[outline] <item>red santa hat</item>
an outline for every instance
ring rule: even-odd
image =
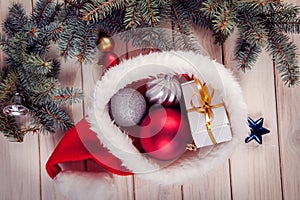
[[[97,82],[94,90],[94,94],[89,113],[89,122],[82,120],[68,132],[60,142],[47,162],[46,167],[49,176],[55,179],[56,185],[61,186],[63,192],[68,195],[72,195],[71,199],[80,199],[82,193],[86,199],[87,189],[93,194],[102,193],[101,198],[107,197],[110,198],[113,193],[113,181],[108,173],[95,175],[88,172],[65,172],[60,170],[59,163],[80,160],[91,159],[112,173],[120,175],[135,175],[158,184],[183,184],[204,174],[217,165],[228,159],[238,143],[244,140],[241,138],[248,133],[246,105],[243,100],[240,87],[230,71],[220,64],[204,56],[190,52],[180,52],[172,51],[170,52],[158,52],[140,56],[123,62],[106,72],[100,81]],[[163,166],[154,159],[148,157],[140,153],[133,144],[131,138],[122,131],[112,121],[109,113],[108,104],[112,96],[119,90],[132,82],[147,78],[161,73],[176,74],[193,74],[198,77],[204,78],[206,83],[212,86],[216,92],[220,93],[227,111],[230,122],[232,134],[232,140],[206,148],[202,148],[196,152],[187,152],[177,160],[173,162]],[[80,183],[77,189],[68,185],[74,183],[73,179],[77,184],[80,179]],[[94,199],[92,196],[87,199]],[[96,200],[99,196],[94,196]]]

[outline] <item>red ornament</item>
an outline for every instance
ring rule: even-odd
[[[182,75],[178,75],[178,81],[181,83],[183,83],[194,80],[192,78],[192,77],[187,74],[180,74]]]
[[[144,119],[141,124],[140,137],[140,141],[143,148],[149,155],[160,160],[171,160],[180,157],[186,150],[186,145],[192,141],[191,133],[190,133],[188,124],[185,118],[181,114],[181,113],[171,108],[166,108],[160,107],[150,112]]]
[[[107,53],[106,53],[103,58],[103,65],[106,70],[107,70],[112,67],[118,64],[119,64],[120,60],[119,62],[119,57],[115,54],[111,52]]]

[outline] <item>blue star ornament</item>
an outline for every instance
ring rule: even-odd
[[[270,132],[269,130],[263,127],[263,118],[261,118],[256,121],[255,121],[249,117],[248,116],[248,121],[251,133],[250,132],[249,138],[248,136],[245,140],[245,143],[247,143],[253,140],[253,139],[259,143],[260,144],[262,144],[262,135],[266,134]]]

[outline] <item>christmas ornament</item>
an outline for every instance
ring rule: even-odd
[[[133,89],[129,88],[124,88],[119,91],[111,98],[110,107],[112,117],[116,124],[126,127],[131,126],[133,126],[139,123],[144,114],[146,110],[146,103],[144,97],[137,91]]]
[[[119,64],[120,61],[117,55],[111,52],[106,53],[103,57],[103,62],[102,60],[104,68],[106,70],[107,70],[112,67],[118,64]]]
[[[175,78],[175,77],[169,74],[165,74],[167,75],[160,75],[155,79],[147,83],[147,87],[146,96],[151,103],[162,104],[160,105],[169,106],[176,105],[179,101],[181,98],[181,93],[182,95],[180,84]]]
[[[100,52],[111,52],[114,47],[114,42],[112,38],[106,36],[102,36],[101,38],[100,36],[97,42],[97,48],[98,48]]]
[[[187,122],[183,116],[177,111],[173,109],[160,107],[150,112],[144,119],[141,124],[140,139],[141,144],[146,153],[155,158],[162,160],[169,160],[174,159],[180,157],[186,150],[186,145],[192,141],[191,134]]]
[[[15,93],[15,97],[14,98],[13,103],[3,108],[3,112],[8,115],[13,116],[23,116],[27,114],[28,110],[23,104],[22,106],[22,98],[19,93]]]
[[[263,127],[263,118],[260,118],[256,121],[255,122],[252,118],[248,117],[248,121],[251,133],[250,132],[249,138],[248,136],[245,140],[245,143],[247,143],[253,140],[253,139],[260,144],[262,144],[262,135],[266,134],[270,132],[269,130]]]

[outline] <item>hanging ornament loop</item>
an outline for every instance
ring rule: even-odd
[[[212,109],[220,107],[225,105],[223,103],[219,103],[217,104],[211,105],[211,101],[214,95],[214,91],[213,89],[210,95],[207,85],[205,84],[207,83],[203,83],[193,75],[192,78],[194,81],[197,87],[199,94],[199,95],[196,92],[192,97],[192,98],[190,102],[192,108],[188,109],[187,108],[187,112],[191,112],[195,111],[201,114],[205,114],[206,123],[206,127],[208,132],[208,134],[213,144],[217,144],[216,140],[213,135],[211,128],[211,121],[213,117],[213,111]],[[199,107],[195,106],[194,102],[193,101],[193,97],[196,97],[194,96],[199,96],[199,101],[200,105]]]

